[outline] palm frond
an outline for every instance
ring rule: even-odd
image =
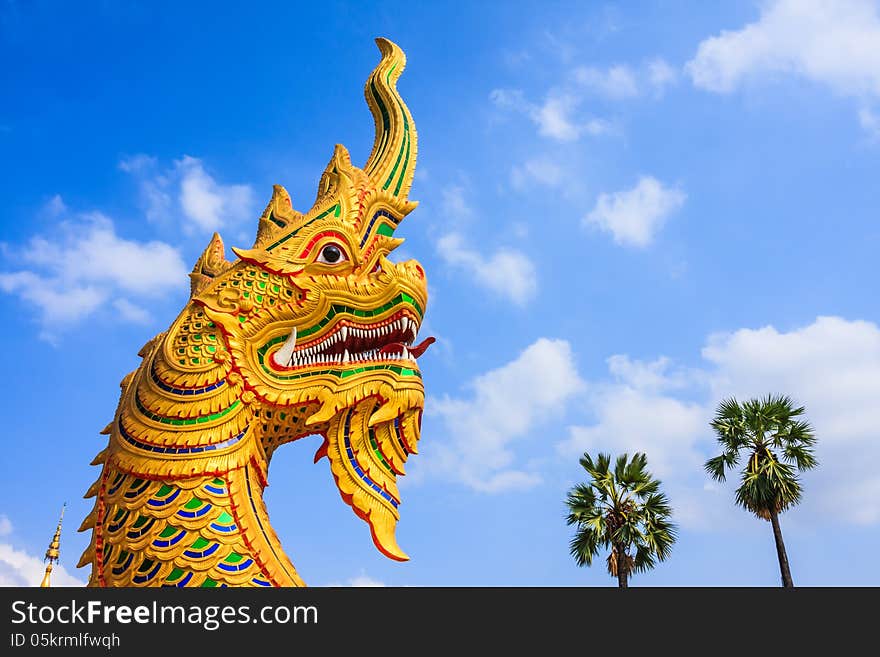
[[[583,529],[579,529],[571,540],[569,545],[570,553],[574,558],[578,566],[590,566],[594,557],[599,551],[601,537],[595,532]]]
[[[637,572],[650,569],[658,562],[668,558],[676,538],[676,529],[670,520],[672,511],[666,496],[661,490],[661,482],[653,477],[649,471],[645,453],[636,453],[630,458],[625,454],[618,456],[612,464],[612,455],[601,453],[594,459],[586,452],[579,461],[592,478],[589,482],[576,485],[570,490],[566,500],[568,524],[577,526],[568,548],[579,566],[591,565],[593,558],[600,549],[612,549],[606,561],[610,573],[616,575],[618,567],[627,568],[627,572]],[[635,557],[630,554],[630,549],[635,549]]]
[[[656,564],[656,560],[654,553],[649,545],[642,544],[637,546],[633,562],[633,571],[638,572],[644,572],[653,568]]]
[[[712,424],[723,453],[708,460],[704,467],[714,479],[724,481],[727,470],[736,468],[740,454],[748,455],[735,496],[736,503],[762,518],[769,519],[772,510],[778,513],[798,503],[802,496],[802,490],[797,473],[815,467],[818,463],[812,451],[816,441],[812,426],[802,418],[806,409],[796,404],[788,395],[770,394],[739,403],[732,398],[721,401]]]

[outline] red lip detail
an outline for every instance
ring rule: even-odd
[[[386,345],[379,350],[379,353],[387,354],[390,353],[402,353],[405,348],[414,358],[418,358],[426,351],[428,347],[437,340],[433,337],[428,337],[418,345],[413,347],[408,347],[400,342],[396,342]]]

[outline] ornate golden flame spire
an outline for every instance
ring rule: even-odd
[[[54,536],[50,543],[43,560],[47,562],[45,573],[40,586],[43,587],[50,587],[50,576],[53,568],[53,564],[58,562],[60,554],[60,539],[62,524],[66,502],[62,508],[61,514],[59,520]]]

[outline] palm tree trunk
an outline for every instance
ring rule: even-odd
[[[618,588],[628,588],[628,582],[627,561],[625,553],[622,546],[614,546],[617,554],[617,566]]]
[[[777,512],[771,508],[770,517],[775,541],[782,580],[783,587],[792,588],[793,584],[786,551]]]

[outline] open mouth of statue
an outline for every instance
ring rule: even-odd
[[[296,328],[273,357],[275,365],[286,368],[310,367],[317,365],[344,365],[352,363],[398,361],[414,363],[436,339],[429,337],[414,346],[420,324],[406,311],[401,311],[390,317],[374,323],[357,323],[349,319],[343,319],[337,322],[330,331],[319,338],[298,343]]]

